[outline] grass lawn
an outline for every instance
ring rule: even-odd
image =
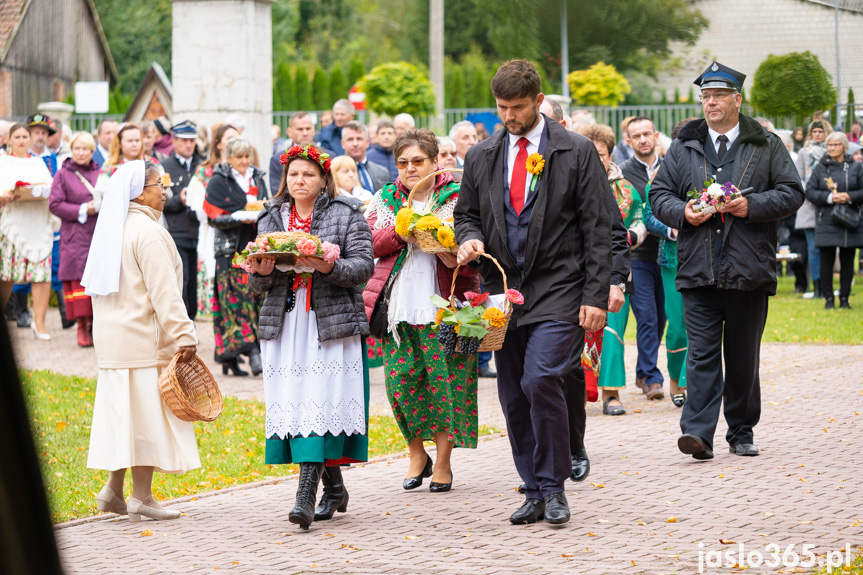
[[[770,298],[767,322],[762,341],[769,342],[829,343],[838,344],[863,344],[863,277],[855,274],[855,281],[849,301],[852,310],[840,309],[824,310],[824,299],[804,299],[794,292],[794,277],[780,276],[776,295]],[[636,322],[631,312],[625,336],[625,342],[634,342],[636,335]],[[834,288],[838,290],[838,274],[834,281]],[[835,303],[837,307],[839,303],[837,298]]]
[[[21,375],[33,425],[34,438],[41,458],[54,523],[97,514],[95,496],[107,479],[107,471],[86,469],[92,411],[96,387],[96,380],[58,375],[48,371],[21,371]],[[264,464],[264,403],[226,397],[224,410],[220,418],[211,423],[195,423],[196,435],[202,464],[202,468],[181,475],[155,474],[153,482],[154,495],[159,499],[169,499],[295,473],[298,466],[273,466]],[[370,418],[370,457],[402,451],[407,448],[393,417],[378,416]],[[127,474],[126,497],[130,495],[131,474]],[[496,431],[482,426],[479,431],[484,435]]]

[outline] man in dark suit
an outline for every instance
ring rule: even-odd
[[[504,129],[468,150],[455,217],[459,264],[471,262],[483,251],[495,257],[506,272],[508,285],[522,293],[525,304],[515,306],[503,348],[494,355],[498,372],[498,392],[506,420],[516,468],[525,484],[525,503],[509,519],[514,524],[532,523],[542,519],[555,524],[568,522],[571,516],[562,485],[571,471],[567,412],[562,379],[575,342],[587,331],[601,330],[605,322],[612,264],[612,247],[606,173],[591,142],[543,116],[538,110],[543,100],[537,68],[525,60],[511,60],[499,68],[491,84]],[[489,261],[479,263],[486,289],[492,293],[503,292],[502,276]],[[532,153],[541,155],[545,163],[538,175],[527,171],[527,160]]]
[[[342,129],[342,138],[341,143],[345,154],[352,158],[357,164],[359,186],[374,193],[382,189],[385,184],[391,181],[389,170],[385,167],[368,160],[366,155],[369,145],[369,135],[368,128],[359,121],[349,121]]]
[[[804,201],[803,186],[789,155],[779,137],[765,130],[756,120],[740,113],[741,91],[745,76],[714,61],[694,83],[700,87],[704,119],[690,121],[682,128],[670,148],[651,185],[649,200],[656,218],[679,231],[677,287],[682,295],[689,346],[686,367],[688,397],[681,413],[679,451],[700,460],[713,459],[713,440],[722,404],[728,427],[726,438],[731,454],[756,457],[760,452],[754,443],[754,430],[761,412],[759,369],[760,345],[768,309],[768,297],[776,293],[776,222],[796,212]],[[722,186],[731,184],[739,190],[752,187],[755,192],[728,202],[719,213],[694,212],[695,200],[688,200],[687,192],[702,189],[709,179]]]
[[[183,297],[190,319],[194,319],[197,312],[197,250],[199,227],[199,222],[195,211],[186,204],[186,189],[202,159],[196,151],[197,127],[190,121],[183,121],[172,128],[174,153],[161,163],[166,173],[170,175],[172,196],[166,203],[163,211],[169,232],[174,240],[183,263]]]

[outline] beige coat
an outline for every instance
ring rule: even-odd
[[[166,366],[179,346],[198,345],[194,324],[189,318],[182,297],[182,263],[173,240],[166,229],[157,223],[161,212],[132,202],[130,206],[124,229],[119,291],[105,296],[96,296],[92,299],[94,316],[93,334],[99,369],[125,369]]]

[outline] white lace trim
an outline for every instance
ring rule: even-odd
[[[298,404],[290,403],[283,404],[275,403],[268,405],[266,418],[265,431],[267,438],[277,437],[281,439],[288,437],[308,437],[312,435],[322,436],[328,432],[334,435],[365,435],[365,407],[354,400],[334,403],[327,401],[321,404],[311,401],[302,402]]]
[[[355,397],[342,398],[335,402],[328,398],[319,397],[302,399],[283,397],[278,400],[267,403],[265,426],[266,438],[276,435],[283,439],[288,436],[298,436],[323,435],[328,432],[336,435],[343,433],[348,435],[365,433],[365,405]],[[266,381],[275,378],[284,386],[306,385],[342,379],[354,379],[363,377],[362,358],[344,364],[333,360],[326,363],[317,358],[309,365],[278,366],[268,363],[264,365],[264,377]]]

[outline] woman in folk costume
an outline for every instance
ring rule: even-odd
[[[32,283],[34,314],[31,326],[35,338],[39,340],[51,340],[45,325],[51,290],[52,272],[52,253],[54,242],[54,229],[59,227],[59,220],[50,213],[48,200],[24,201],[20,198],[25,194],[32,196],[35,192],[46,198],[45,191],[49,191],[53,178],[42,158],[30,156],[30,132],[25,124],[17,123],[11,126],[8,133],[9,153],[0,156],[0,303],[5,307],[14,284]],[[28,191],[31,185],[33,192]]]
[[[234,214],[245,210],[247,203],[268,199],[264,172],[251,165],[253,147],[248,140],[238,137],[229,142],[224,153],[226,161],[217,165],[209,182],[202,206],[208,217],[209,226],[214,230],[215,277],[212,304],[215,360],[222,364],[222,374],[249,375],[238,366],[241,353],[248,355],[252,374],[256,376],[263,371],[257,334],[258,312],[262,299],[250,286],[248,274],[245,270],[232,267],[232,256],[256,238],[255,214],[244,220],[235,219]]]
[[[384,340],[384,366],[387,394],[397,422],[410,450],[410,464],[402,486],[407,490],[421,487],[424,478],[431,477],[430,492],[445,492],[451,489],[453,477],[450,462],[453,446],[475,448],[477,444],[477,358],[476,354],[456,353],[447,357],[432,328],[437,318],[437,308],[430,301],[431,295],[450,296],[456,259],[453,253],[428,254],[421,251],[396,214],[407,202],[410,190],[437,169],[438,143],[430,130],[408,130],[398,137],[393,147],[399,175],[395,183],[386,185],[371,201],[367,213],[373,236],[375,255],[378,259],[374,275],[364,291],[366,311],[369,319],[379,298],[391,282],[388,316],[389,334]],[[449,172],[425,181],[413,194],[411,209],[429,209],[443,221],[451,220],[460,187]],[[479,292],[478,270],[465,266],[460,269],[453,296],[462,301],[466,300],[465,291]],[[437,463],[433,462],[422,444],[427,440],[435,440]]]
[[[154,519],[176,519],[182,514],[177,510],[165,509],[154,499],[151,489],[153,472],[182,473],[200,466],[193,425],[177,418],[161,399],[158,382],[159,374],[179,348],[184,362],[195,357],[197,342],[193,321],[189,320],[181,294],[182,264],[174,243],[166,229],[157,223],[167,197],[157,166],[140,159],[121,165],[109,181],[108,190],[103,199],[81,283],[92,300],[94,320],[93,335],[99,370],[91,430],[88,467],[110,471],[108,483],[97,495],[98,509],[128,515],[131,521],[138,521],[142,515]],[[128,507],[123,497],[123,486],[127,467],[131,468],[133,485]]]
[[[599,340],[600,355],[601,359],[597,383],[602,392],[603,414],[610,415],[624,415],[626,412],[620,400],[619,390],[626,387],[623,338],[629,315],[629,285],[626,291],[624,306],[617,312],[608,314],[608,323],[603,332],[597,332],[591,335]],[[642,219],[643,201],[638,192],[624,177],[620,169],[612,160],[612,153],[615,147],[614,131],[608,126],[597,124],[581,129],[580,133],[592,141],[604,166],[618,206],[629,236],[631,249],[642,243],[647,233]],[[586,349],[592,347],[586,343]]]
[[[257,233],[300,232],[316,236],[325,243],[326,258],[299,257],[294,264],[275,264],[275,259],[250,260],[250,285],[256,292],[266,294],[260,315],[259,336],[263,363],[266,410],[266,464],[299,463],[300,473],[296,504],[288,519],[306,529],[315,520],[331,519],[336,510],[345,512],[349,498],[342,479],[341,466],[368,460],[368,438],[367,434],[369,385],[363,338],[369,333],[360,288],[371,276],[374,268],[371,232],[360,210],[360,200],[336,195],[329,157],[313,145],[292,147],[279,158],[283,167],[279,190],[257,221]],[[315,509],[316,488],[323,475],[324,492],[319,507]]]

